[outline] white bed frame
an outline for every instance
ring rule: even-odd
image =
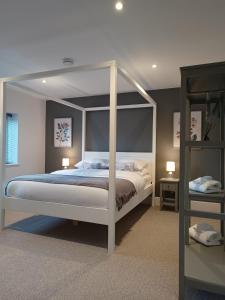
[[[110,254],[114,251],[115,245],[115,223],[119,220],[151,194],[154,204],[155,192],[155,171],[156,149],[156,109],[157,107],[155,102],[144,89],[125,69],[118,65],[116,61],[109,61],[98,64],[79,66],[48,71],[7,78],[0,79],[0,183],[0,230],[4,229],[5,221],[5,210],[9,210],[20,211],[59,217],[75,220],[108,225],[108,253]],[[108,209],[92,208],[66,204],[37,201],[25,199],[19,199],[5,196],[5,118],[5,90],[7,84],[13,84],[19,81],[46,78],[73,72],[81,72],[88,71],[100,70],[104,69],[110,69],[110,107],[100,107],[84,108],[45,94],[45,98],[82,111],[82,158],[100,158],[109,157],[109,205]],[[118,109],[134,109],[142,107],[153,107],[153,122],[152,149],[152,153],[116,153],[117,110]],[[119,211],[116,209],[115,198],[116,158],[147,159],[151,164],[152,185],[148,187],[141,193],[135,196]],[[96,111],[99,110],[110,110],[109,149],[109,153],[103,152],[85,152],[86,120],[86,111]],[[117,76],[119,73],[132,84],[141,95],[147,100],[148,104],[117,106]]]

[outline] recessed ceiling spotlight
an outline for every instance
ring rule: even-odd
[[[72,66],[74,63],[74,59],[70,57],[64,57],[62,60],[64,65],[67,66]]]
[[[158,65],[154,64],[152,66],[153,69],[157,68],[157,66]]]
[[[43,84],[46,84],[47,82],[44,78],[42,81]]]
[[[121,11],[123,8],[123,2],[121,1],[117,1],[115,5],[116,10]]]

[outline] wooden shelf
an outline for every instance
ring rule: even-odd
[[[202,92],[188,93],[187,96],[190,101],[190,104],[193,105],[206,104],[207,102],[207,94],[210,94],[210,103],[216,103],[221,97],[221,93],[224,93],[219,91],[217,92],[212,92],[206,93],[208,92]]]
[[[218,220],[225,221],[225,214],[223,213],[214,213],[206,211],[195,210],[191,210],[187,209],[184,211],[184,215],[186,216],[193,217],[205,218],[209,219],[213,219]]]
[[[193,191],[189,191],[189,196],[190,200],[195,201],[209,202],[216,203],[224,203],[225,201],[225,195],[224,191],[219,192],[221,193],[207,194]]]
[[[221,246],[207,247],[203,245],[191,241],[193,244],[185,246],[185,278],[192,280],[197,280],[203,282],[206,286],[209,285],[214,284],[220,287],[225,292],[225,254],[223,245]]]
[[[185,144],[185,146],[192,148],[210,149],[221,149],[225,148],[225,142],[219,142],[203,141],[186,141]]]

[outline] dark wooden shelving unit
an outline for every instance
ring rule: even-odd
[[[181,68],[181,99],[182,103],[181,116],[181,136],[180,169],[180,200],[179,205],[180,209],[179,224],[179,253],[180,257],[179,276],[179,300],[185,299],[185,288],[191,287],[225,295],[225,257],[224,246],[210,247],[206,247],[200,244],[192,243],[189,238],[190,217],[197,217],[209,219],[220,220],[222,234],[224,234],[224,227],[225,215],[224,211],[225,197],[225,192],[213,194],[205,194],[189,191],[189,187],[192,149],[199,149],[203,150],[208,149],[220,151],[220,179],[224,190],[225,184],[225,131],[224,127],[225,99],[225,62],[210,64],[200,65]],[[219,122],[220,128],[220,133],[217,141],[190,141],[190,126],[191,106],[196,104],[207,105],[210,103],[218,103],[219,100],[220,118]],[[220,203],[220,211],[219,213],[191,209],[191,201]]]

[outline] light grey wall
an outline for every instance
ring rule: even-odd
[[[45,101],[37,97],[35,97],[24,91],[11,87],[7,87],[6,92],[6,112],[10,113],[14,113],[18,114],[19,128],[19,132],[18,165],[12,166],[6,166],[6,180],[16,176],[27,174],[44,173],[45,169],[45,112],[46,106]]]

